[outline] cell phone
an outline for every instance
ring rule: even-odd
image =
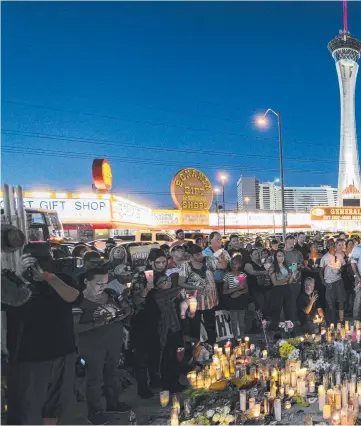
[[[297,270],[297,265],[296,263],[292,263],[290,266],[290,270],[293,272],[296,272]]]

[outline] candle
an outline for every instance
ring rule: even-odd
[[[345,321],[345,332],[348,333],[350,329],[349,322],[350,321]]]
[[[249,348],[249,337],[245,337],[245,349],[248,350]]]
[[[290,388],[288,392],[288,395],[290,398],[294,396],[295,392],[294,389]]]
[[[347,408],[343,408],[341,411],[341,425],[343,426],[347,425],[348,416],[348,412]]]
[[[306,384],[304,380],[302,378],[299,382],[299,393],[301,396],[305,396],[306,394]]]
[[[310,381],[309,384],[309,391],[310,393],[314,393],[315,391],[315,383],[314,381]]]
[[[291,401],[286,401],[285,405],[285,409],[287,410],[291,409]]]
[[[316,336],[316,334],[312,334],[312,339],[315,340]]]
[[[297,375],[295,371],[291,371],[291,385],[294,389],[297,385]]]
[[[255,404],[253,408],[253,414],[255,418],[258,418],[260,416],[261,406],[260,404]]]
[[[256,345],[252,344],[250,346],[250,351],[253,352],[255,351],[255,346]]]
[[[278,372],[276,368],[273,368],[272,371],[271,375],[274,381],[278,381]]]
[[[347,383],[343,383],[341,391],[342,401],[342,406],[343,408],[347,408],[348,406],[348,394]]]
[[[315,258],[313,258],[313,266],[314,268],[317,267],[316,262],[317,259]]]
[[[356,337],[357,343],[360,343],[361,339],[361,331],[359,328],[356,333]]]
[[[323,408],[323,418],[326,419],[330,419],[331,417],[331,409],[330,405],[326,404],[325,404]]]
[[[271,396],[272,398],[276,398],[277,392],[277,387],[274,381],[272,381],[271,388],[270,387]]]
[[[194,296],[190,296],[192,297],[189,297],[189,307],[191,315],[195,316],[193,315],[196,313],[197,307],[197,300]]]
[[[179,420],[178,413],[176,409],[172,409],[171,416],[171,426],[178,426],[179,424]]]
[[[274,402],[274,412],[275,420],[277,421],[281,421],[282,417],[281,404],[281,400],[277,398]]]
[[[327,404],[331,406],[333,405],[334,395],[334,393],[332,389],[328,389],[327,392]]]
[[[216,342],[216,344],[214,344],[213,349],[214,354],[217,354],[218,352],[219,346]]]
[[[264,415],[268,415],[269,413],[269,401],[270,393],[268,392],[267,391],[264,395]]]
[[[284,387],[280,387],[279,390],[279,395],[281,399],[283,399],[285,394],[285,390]]]
[[[268,355],[268,351],[267,350],[263,350],[262,355],[263,359],[267,359]]]
[[[341,391],[339,387],[336,387],[335,390],[334,394],[335,396],[335,406],[337,410],[340,410],[342,408],[341,399]]]
[[[325,404],[325,389],[323,385],[320,385],[318,388],[318,394],[319,406],[319,410],[322,411]]]
[[[240,410],[243,412],[247,411],[246,410],[246,402],[247,400],[246,395],[246,391],[242,390],[241,392],[240,390]]]
[[[163,408],[167,406],[169,402],[169,399],[170,395],[169,391],[164,391],[160,392],[160,401],[161,405]]]
[[[225,354],[228,359],[230,357],[231,347],[225,347]]]
[[[253,410],[253,409],[255,405],[255,399],[256,398],[253,397],[249,398],[249,410]]]
[[[177,396],[178,395],[173,395],[172,402],[172,408],[176,411],[178,416],[179,416],[180,412],[180,402]]]

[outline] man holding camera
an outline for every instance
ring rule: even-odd
[[[83,278],[85,288],[84,293],[84,299],[80,307],[81,311],[79,316],[75,320],[75,329],[78,335],[78,346],[80,354],[85,361],[87,369],[86,390],[86,397],[88,408],[88,419],[93,425],[106,424],[108,420],[106,412],[126,413],[130,411],[131,407],[119,401],[119,388],[118,365],[122,349],[123,333],[122,320],[129,315],[131,310],[126,300],[127,290],[120,294],[108,287],[108,273],[106,269],[99,266],[85,272]]]
[[[19,267],[20,273],[29,283],[32,294],[28,302],[22,306],[12,309],[7,309],[7,344],[9,355],[8,389],[9,393],[8,402],[7,424],[43,424],[45,418],[61,424],[72,423],[70,417],[74,396],[73,392],[75,373],[76,351],[72,311],[72,305],[81,301],[82,295],[76,288],[72,278],[63,274],[54,274],[55,263],[47,246],[40,244],[30,244],[25,246]]]

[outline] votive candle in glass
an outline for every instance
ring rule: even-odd
[[[325,404],[323,408],[323,418],[326,420],[331,418],[331,406],[329,404]]]

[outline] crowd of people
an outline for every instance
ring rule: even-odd
[[[315,317],[328,324],[343,321],[346,314],[361,321],[361,245],[358,240],[348,240],[343,232],[335,239],[322,240],[317,234],[310,241],[304,233],[287,236],[283,243],[278,238],[263,240],[258,236],[254,242],[245,244],[238,235],[231,235],[225,245],[220,232],[212,232],[207,239],[198,238],[195,242],[186,242],[183,230],[178,230],[174,244],[151,249],[145,271],[134,271],[127,250],[110,239],[103,254],[84,244],[76,245],[70,259],[58,248],[40,244],[29,244],[24,247],[14,286],[27,292],[21,303],[2,302],[2,310],[6,312],[7,344],[2,354],[8,387],[7,424],[43,424],[45,418],[49,424],[72,424],[77,378],[85,376],[88,419],[93,424],[105,424],[108,412],[126,413],[132,408],[120,400],[118,369],[122,352],[129,351],[140,398],[151,398],[158,387],[176,393],[185,389],[178,379],[191,368],[201,343],[205,347],[213,346],[217,339],[215,312],[220,309],[229,311],[231,328],[234,339],[240,338],[247,332],[258,332],[265,323],[270,330],[278,331],[281,320],[293,321],[295,332],[311,332],[315,326]],[[130,336],[125,348],[123,334]]]

